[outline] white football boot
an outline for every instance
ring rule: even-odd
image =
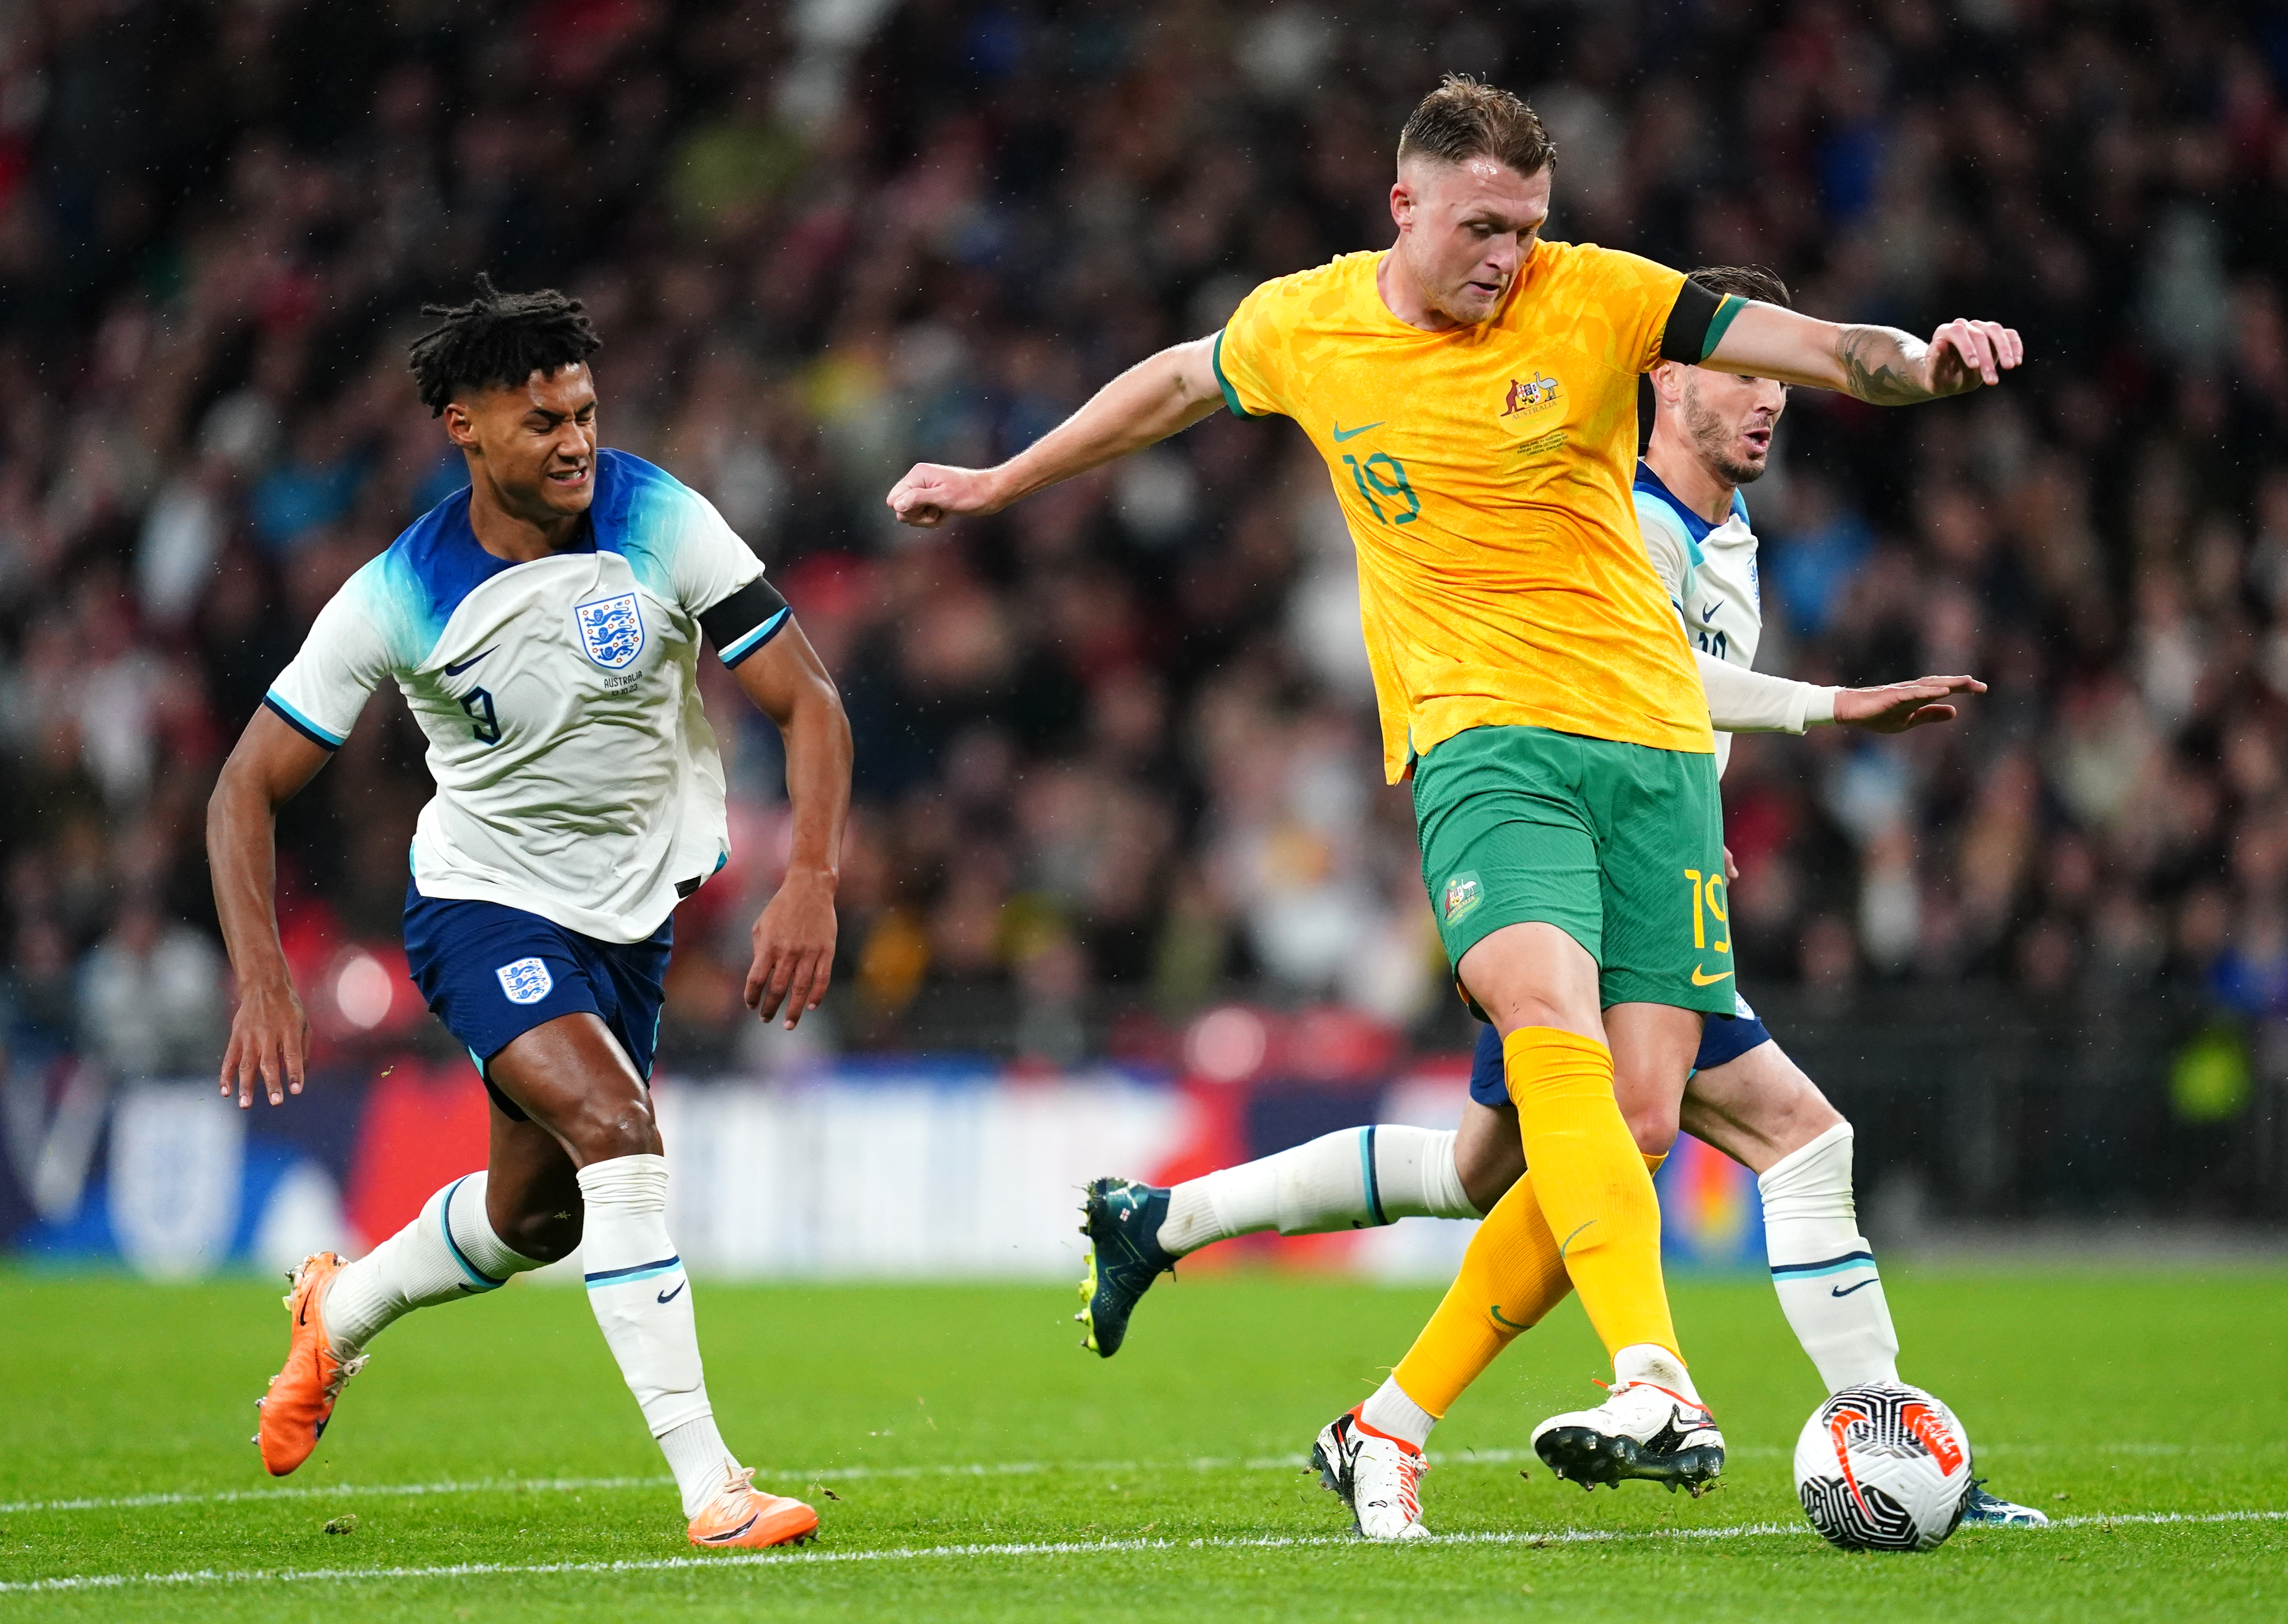
[[[1558,1477],[1580,1484],[1586,1491],[1601,1483],[1617,1488],[1623,1479],[1638,1478],[1666,1484],[1672,1492],[1681,1485],[1696,1497],[1723,1470],[1725,1453],[1722,1438],[1706,1408],[1700,1403],[1648,1381],[1634,1381],[1611,1387],[1605,1401],[1591,1409],[1555,1415],[1538,1424],[1531,1437],[1536,1453]]]
[[[1419,1477],[1428,1468],[1420,1451],[1410,1445],[1366,1427],[1355,1407],[1324,1427],[1314,1445],[1310,1463],[1320,1472],[1322,1485],[1337,1493],[1354,1515],[1357,1532],[1365,1540],[1383,1541],[1428,1538],[1429,1532],[1420,1521]]]

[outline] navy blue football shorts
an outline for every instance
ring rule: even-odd
[[[1703,1039],[1692,1067],[1695,1072],[1721,1066],[1772,1040],[1771,1035],[1745,999],[1736,995],[1736,1013],[1732,1018],[1711,1016],[1704,1022]],[[1489,1107],[1502,1107],[1512,1103],[1506,1087],[1502,1040],[1495,1027],[1482,1025],[1474,1055],[1469,1090],[1471,1098]]]
[[[645,942],[617,943],[597,940],[524,911],[485,901],[428,898],[409,883],[402,926],[410,975],[430,1007],[469,1052],[494,1103],[513,1121],[529,1118],[493,1084],[486,1070],[490,1058],[525,1031],[566,1015],[586,1012],[600,1018],[647,1081],[652,1071],[672,934],[672,916]]]

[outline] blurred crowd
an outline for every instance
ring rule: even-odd
[[[1069,1061],[1117,1007],[1146,1045],[1236,986],[1275,1005],[1338,1004],[1401,1031],[1450,1012],[1402,789],[1382,784],[1348,541],[1317,461],[1291,426],[1217,417],[1163,447],[988,520],[924,535],[889,523],[881,494],[912,458],[981,464],[1021,448],[1124,365],[1216,326],[1256,281],[1383,242],[1395,129],[1442,70],[1471,70],[1529,95],[1558,141],[1555,236],[1630,247],[1670,263],[1768,263],[1812,313],[1923,330],[1960,314],[2017,325],[2032,361],[2005,389],[1904,415],[1799,390],[1751,506],[1766,549],[1767,666],[1834,682],[1972,671],[1993,685],[1959,724],[1887,741],[1838,734],[1743,741],[1726,785],[1745,982],[1839,988],[1895,979],[2124,997],[2170,980],[2250,1015],[2288,1008],[2288,9],[2209,0],[1569,3],[840,0],[763,4],[44,0],[14,8],[0,52],[0,666],[5,987],[17,1049],[88,1047],[121,1073],[206,1070],[227,1007],[202,850],[202,807],[219,760],[330,593],[462,476],[401,365],[423,301],[463,296],[473,274],[575,291],[600,323],[604,440],[660,462],[708,495],[767,562],[845,690],[859,744],[832,1042],[887,1047],[929,1039],[922,1011],[1005,1009],[1026,1053]],[[281,824],[284,929],[326,1043],[417,1021],[393,946],[411,821],[428,792],[417,731],[389,692]],[[716,672],[710,696],[730,765],[737,861],[679,919],[671,1050],[753,1060],[737,1001],[746,931],[784,838],[775,736]]]

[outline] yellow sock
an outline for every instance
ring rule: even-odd
[[[1515,1182],[1482,1222],[1469,1245],[1457,1278],[1411,1348],[1392,1373],[1407,1396],[1433,1416],[1443,1416],[1448,1407],[1521,1332],[1537,1323],[1571,1290],[1571,1283],[1534,1192],[1530,1173]]]
[[[1504,1046],[1508,1087],[1517,1111],[1535,1194],[1568,1274],[1609,1353],[1636,1344],[1654,1343],[1680,1356],[1667,1302],[1660,1261],[1660,1216],[1649,1174],[1615,1102],[1612,1055],[1602,1043],[1553,1028],[1524,1026],[1506,1035]]]
[[[1429,1414],[1439,1418],[1521,1332],[1534,1325],[1569,1294],[1573,1286],[1535,1195],[1529,1172],[1516,1182],[1483,1221],[1466,1250],[1458,1278],[1394,1373],[1402,1391]],[[1648,1173],[1656,1172],[1666,1155],[1644,1155]]]

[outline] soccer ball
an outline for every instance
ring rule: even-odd
[[[1837,1391],[1811,1415],[1799,1436],[1793,1462],[1798,1495],[1813,1526],[1830,1542],[1847,1550],[1927,1551],[1943,1542],[1960,1522],[1974,1485],[1971,1446],[1958,1421],[1940,1399],[1905,1384],[1870,1383]]]

